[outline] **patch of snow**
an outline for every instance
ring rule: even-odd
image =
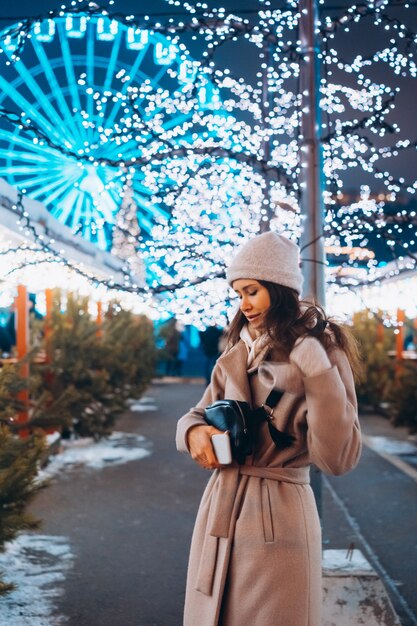
[[[417,445],[409,441],[398,440],[382,436],[367,436],[366,440],[369,446],[372,449],[378,452],[395,455],[400,455],[417,454]]]
[[[145,458],[151,454],[152,443],[140,434],[122,432],[114,432],[107,438],[97,442],[90,438],[84,438],[73,440],[62,440],[62,451],[57,455],[50,457],[49,463],[39,474],[40,480],[74,469],[81,468],[100,469],[112,465],[117,465]]]
[[[153,397],[149,396],[143,396],[137,399],[135,398],[130,398],[127,402],[128,405],[139,403],[146,404],[153,404],[155,403],[155,399]]]
[[[60,439],[60,434],[59,432],[55,432],[53,433],[47,434],[45,438],[46,438],[47,445],[50,446],[54,444],[55,442],[56,441]]]
[[[66,617],[56,615],[55,604],[57,599],[63,592],[62,584],[65,579],[65,574],[73,565],[73,556],[67,537],[30,534],[22,534],[13,541],[7,544],[4,553],[0,554],[0,568],[4,580],[15,584],[17,588],[7,595],[0,598],[0,606],[1,624],[5,626],[58,626],[66,623]]]
[[[154,405],[138,403],[137,404],[133,404],[129,407],[130,411],[135,412],[139,412],[154,411],[158,410],[158,406]]]
[[[323,574],[328,576],[353,575],[358,575],[377,576],[376,572],[360,550],[356,549],[349,551],[345,549],[329,549],[323,551],[322,564]]]
[[[135,412],[155,411],[159,409],[155,403],[155,399],[148,396],[144,396],[138,400],[132,399],[128,401],[130,411]]]

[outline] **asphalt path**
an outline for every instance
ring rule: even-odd
[[[143,434],[152,444],[152,454],[144,459],[95,471],[80,470],[69,472],[56,480],[35,500],[34,512],[44,519],[42,533],[68,537],[75,556],[75,562],[64,583],[64,593],[57,605],[58,614],[68,616],[67,626],[181,626],[185,579],[190,539],[199,500],[209,475],[186,456],[178,454],[174,444],[176,421],[203,394],[203,384],[157,384],[146,393],[155,399],[158,410],[124,415],[116,429]],[[352,542],[362,550],[381,575],[404,626],[415,626],[417,622],[416,566],[417,556],[417,482],[371,450],[365,448],[358,468],[346,476],[323,479],[323,528],[324,548],[348,548]]]
[[[350,473],[340,477],[323,477],[324,503],[323,525],[325,542],[324,547],[347,548],[352,541],[360,549],[379,573],[403,626],[417,626],[417,482],[411,478],[364,445],[359,467]]]
[[[117,429],[142,434],[154,444],[152,454],[144,459],[100,470],[73,471],[55,481],[36,500],[33,512],[44,519],[41,533],[66,536],[75,554],[75,563],[64,584],[64,594],[57,606],[58,613],[68,617],[67,626],[181,626],[184,588],[190,540],[197,506],[209,474],[194,464],[188,457],[177,452],[174,443],[176,420],[201,396],[202,385],[169,385],[152,387],[146,394],[155,398],[159,411],[126,414],[117,425]]]

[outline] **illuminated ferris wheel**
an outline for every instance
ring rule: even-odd
[[[185,93],[195,78],[196,64],[169,39],[160,34],[126,25],[106,17],[68,14],[63,16],[35,23],[18,61],[10,63],[16,45],[10,35],[0,34],[0,107],[21,116],[26,128],[0,118],[0,175],[13,185],[25,191],[28,196],[44,203],[53,216],[102,248],[110,247],[112,228],[121,205],[126,178],[117,162],[140,158],[155,139],[150,130],[155,120],[163,132],[184,123],[193,114],[170,110],[159,121],[160,111],[157,104],[168,93]],[[132,186],[140,228],[149,234],[157,216],[167,217],[167,211],[163,204],[154,202],[143,172],[140,167],[134,169]],[[137,109],[147,124],[134,132],[125,132],[129,124],[126,106],[129,90],[136,86],[139,90]],[[215,88],[207,85],[198,87],[197,99],[201,108],[209,108],[218,96]],[[40,129],[39,137],[27,131],[28,124]],[[153,105],[149,106],[149,93],[154,95]]]

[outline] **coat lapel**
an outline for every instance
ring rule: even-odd
[[[244,343],[241,339],[236,345],[218,359],[218,364],[224,368],[226,377],[225,394],[225,399],[232,399],[250,402],[251,394],[246,368],[247,356],[247,350]]]

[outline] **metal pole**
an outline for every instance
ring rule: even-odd
[[[22,410],[18,413],[17,422],[27,422],[29,418],[29,364],[27,357],[29,346],[29,306],[27,288],[23,285],[18,285],[17,290],[17,296],[15,300],[16,330],[16,339],[17,357],[19,364],[19,371],[21,376],[25,381],[28,387],[18,392],[17,397],[22,405]],[[26,429],[22,429],[19,434],[23,438],[27,437],[30,432]]]
[[[302,270],[304,278],[303,296],[312,298],[322,305],[325,306],[325,277],[324,273],[325,259],[323,237],[323,218],[324,214],[323,199],[323,171],[320,138],[321,122],[319,97],[320,71],[318,53],[318,39],[316,31],[318,23],[318,9],[316,0],[300,0],[299,7],[300,11],[299,36],[301,43],[300,83],[302,96],[301,145],[301,210],[302,220],[301,248]]]
[[[301,44],[300,83],[302,98],[301,141],[301,211],[302,219],[301,248],[302,270],[304,279],[303,297],[313,299],[324,307],[325,303],[325,276],[324,271],[325,263],[324,244],[322,235],[324,218],[323,193],[323,170],[320,138],[321,124],[319,94],[320,77],[318,37],[316,31],[318,23],[318,9],[316,0],[300,0],[299,5],[300,14],[299,33]],[[322,482],[320,469],[312,466],[311,482],[319,514],[322,518]]]
[[[263,47],[264,59],[263,57],[264,66],[262,78],[262,100],[261,104],[262,118],[262,130],[265,134],[269,125],[266,120],[270,114],[270,95],[268,81],[268,71],[270,63],[270,42],[264,41]],[[263,191],[263,209],[267,212],[261,216],[259,228],[260,233],[266,232],[270,230],[270,222],[274,215],[271,209],[270,196],[270,184],[269,176],[264,176],[265,184]],[[271,152],[270,137],[264,136],[262,144],[263,156],[264,161],[268,163],[270,159]]]

